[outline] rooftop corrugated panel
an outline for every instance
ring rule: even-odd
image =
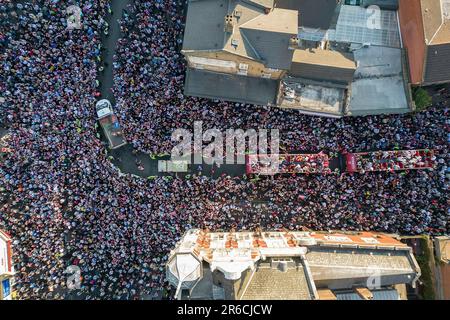
[[[409,251],[403,251],[382,250],[372,249],[354,249],[315,247],[309,247],[306,256],[311,268],[315,266],[322,266],[330,268],[366,268],[370,267],[388,272],[394,272],[398,271],[403,272],[413,272],[413,267],[409,259]]]
[[[389,289],[387,290],[375,290],[371,292],[373,296],[373,300],[399,300],[399,295],[396,289]],[[337,300],[363,300],[357,293],[353,292],[346,292],[344,293],[336,293],[336,296]]]

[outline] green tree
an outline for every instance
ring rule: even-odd
[[[421,88],[415,88],[413,91],[413,96],[416,106],[416,110],[418,111],[422,111],[431,106],[432,102],[432,98],[425,89]]]

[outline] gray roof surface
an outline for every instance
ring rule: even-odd
[[[354,116],[360,115],[379,114],[406,113],[411,111],[405,89],[404,78],[402,74],[402,50],[393,48],[374,46],[368,48],[362,48],[354,52],[354,57],[358,64],[352,84],[349,112]]]
[[[298,10],[299,14],[299,18],[298,25],[307,27],[311,28],[315,28],[328,29],[332,23],[337,7],[336,0],[276,0],[275,5],[276,8],[282,8],[287,9]]]
[[[269,103],[275,103],[278,87],[278,81],[269,79],[258,78],[218,73],[211,72],[192,69],[188,69],[186,73],[185,90],[186,95],[203,97],[207,98],[225,100],[262,105],[266,105]]]
[[[316,80],[323,81],[328,81],[340,83],[349,83],[353,81],[354,70],[350,69],[333,67],[329,66],[323,66],[315,64],[297,63],[293,63],[290,74],[299,77]]]
[[[293,52],[293,50],[288,50],[289,40],[291,36],[290,34],[284,34],[269,32],[264,32],[253,29],[243,29],[244,36],[247,38],[257,52],[259,57],[266,62],[267,67],[277,69],[281,69],[286,70],[290,69]]]
[[[197,50],[220,49],[223,47],[224,37],[224,18],[227,14],[228,10],[228,0],[202,0],[198,1],[190,1],[189,4],[187,14],[183,45],[183,50]]]
[[[446,82],[450,81],[450,43],[446,44],[428,46],[427,58],[426,60],[424,80],[425,83],[429,83]]]

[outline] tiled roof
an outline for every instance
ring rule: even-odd
[[[433,83],[446,82],[450,81],[450,42],[446,43],[437,45],[428,45],[427,49],[424,78],[424,84]]]
[[[312,298],[308,283],[303,268],[299,268],[289,269],[285,272],[271,268],[258,268],[251,279],[250,282],[241,299],[244,300],[311,300]]]

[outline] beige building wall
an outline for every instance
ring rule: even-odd
[[[286,71],[277,69],[266,68],[261,61],[254,60],[227,52],[228,51],[183,51],[190,68],[207,70],[217,72],[261,78],[279,79],[283,77]]]

